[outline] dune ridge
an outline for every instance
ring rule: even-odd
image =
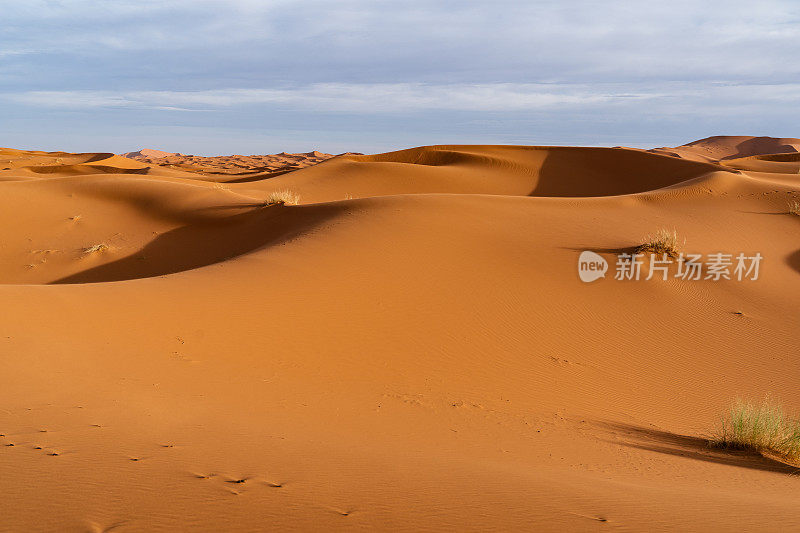
[[[615,530],[684,531],[796,529],[796,465],[758,454],[710,449],[707,438],[731,398],[770,394],[792,407],[800,406],[795,292],[800,276],[799,218],[787,212],[787,202],[800,197],[796,139],[716,137],[669,149],[441,145],[371,155],[277,154],[304,168],[277,170],[265,159],[208,161],[178,154],[155,158],[0,149],[0,291],[7,311],[1,329],[0,446],[0,529],[53,531],[298,530]],[[676,231],[686,252],[763,254],[764,261],[758,281],[613,280],[616,257],[662,227]],[[576,265],[582,250],[594,250],[610,263],[606,279],[582,283]],[[300,205],[264,205],[270,193],[287,188],[300,196]]]
[[[763,136],[759,137],[751,136],[713,136],[685,144],[674,148],[656,148],[649,151],[657,153],[664,153],[678,157],[694,160],[712,162],[718,162],[731,159],[762,155],[795,152],[800,152],[800,139],[794,138],[776,138]]]
[[[222,182],[252,181],[278,175],[319,163],[335,156],[317,151],[312,151],[304,153],[292,153],[282,152],[278,154],[264,155],[248,155],[211,156],[207,157],[166,152],[149,149],[142,149],[135,152],[128,152],[121,156],[145,163],[169,168],[189,171],[204,175],[210,180]]]

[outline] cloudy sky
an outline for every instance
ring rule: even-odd
[[[437,0],[0,0],[0,146],[51,150],[120,152],[146,147],[197,154],[262,153],[309,150],[377,152],[426,144],[447,143],[553,144],[653,146],[675,145],[714,134],[766,135],[800,138],[800,1],[793,0],[727,1]]]

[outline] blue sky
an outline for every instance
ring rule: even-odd
[[[0,0],[0,146],[49,150],[121,152],[145,147],[199,154],[264,153],[307,150],[376,152],[435,143],[547,144],[655,146],[674,145],[715,134],[800,136],[800,3],[795,0],[725,1],[657,1],[441,0],[180,0],[176,1]]]

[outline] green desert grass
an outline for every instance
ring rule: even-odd
[[[654,235],[649,235],[645,238],[643,243],[636,247],[636,253],[640,253],[660,255],[665,254],[670,257],[675,258],[679,257],[678,237],[676,229],[671,231],[665,229],[660,229]]]
[[[760,404],[738,399],[733,402],[728,412],[722,419],[720,428],[710,441],[712,445],[719,448],[749,450],[761,453],[771,453],[795,461],[800,458],[800,421],[786,414],[781,405],[767,396]]]
[[[264,202],[264,206],[277,205],[286,205],[284,204],[294,205],[298,204],[300,199],[299,195],[289,190],[280,190],[278,191],[274,191],[270,193]]]
[[[800,216],[800,203],[796,200],[791,200],[788,204],[788,212],[791,214],[795,215]]]

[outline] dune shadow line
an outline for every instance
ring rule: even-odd
[[[695,460],[725,465],[786,474],[795,474],[800,473],[798,468],[765,456],[753,451],[741,450],[725,450],[712,447],[708,439],[694,436],[687,436],[650,428],[621,423],[601,422],[597,424],[624,440],[606,440],[627,447]]]
[[[728,170],[715,164],[691,161],[642,151],[627,149],[588,147],[577,149],[566,147],[548,147],[548,151],[539,170],[535,186],[528,196],[547,197],[599,197],[641,193],[675,185],[698,177],[713,171]]]
[[[786,263],[797,272],[800,273],[800,249],[799,249],[785,257]]]
[[[153,277],[185,271],[222,262],[267,246],[279,245],[310,231],[338,213],[342,208],[334,205],[290,206],[273,205],[268,207],[255,207],[243,213],[220,218],[206,219],[171,230],[161,234],[143,248],[123,258],[87,269],[52,282],[50,284],[71,284],[108,282]]]

